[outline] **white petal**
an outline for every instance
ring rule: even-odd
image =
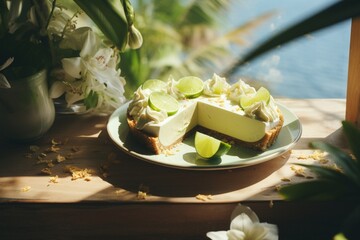
[[[7,79],[4,75],[0,73],[0,88],[11,88],[11,86]]]
[[[96,52],[100,44],[100,40],[98,36],[92,31],[87,31],[86,39],[85,40],[82,48],[80,54],[81,57],[89,57],[93,56]]]
[[[99,64],[107,65],[109,62],[113,54],[113,49],[109,48],[100,48],[96,53],[94,57],[97,61],[100,61]]]
[[[209,232],[205,235],[209,238],[213,240],[227,240],[227,235],[226,231],[218,231],[216,232],[212,231],[214,232]]]
[[[62,64],[64,71],[72,77],[80,79],[79,78],[81,77],[82,65],[82,61],[80,57],[77,57],[73,58],[66,58],[62,59]]]
[[[11,65],[11,63],[15,60],[13,59],[15,58],[11,57],[7,59],[4,64],[0,65],[0,71],[6,68],[10,65]]]
[[[55,81],[51,86],[49,93],[50,97],[53,98],[57,98],[64,94],[64,93],[66,89],[65,85],[61,82],[59,81]]]
[[[251,230],[253,223],[249,216],[244,213],[242,213],[233,219],[230,225],[230,230],[238,230],[242,231],[246,233],[250,231],[252,231]]]
[[[91,31],[91,29],[87,27],[81,27],[83,28],[78,28],[69,34],[67,34],[66,38],[61,41],[60,44],[60,48],[66,49],[81,50],[83,47],[84,43],[86,40],[88,35],[88,31]],[[96,47],[98,46],[93,46]]]
[[[247,238],[250,239],[254,240],[252,238],[248,238],[248,236],[246,236],[246,235],[243,231],[235,230],[231,230],[227,231],[227,236],[229,240],[243,240]]]
[[[37,26],[39,25],[37,19],[35,6],[32,6],[29,11],[28,14],[28,21],[32,23],[33,25]]]
[[[71,17],[64,11],[60,10],[59,8],[55,8],[49,23],[48,28],[48,32],[51,34],[60,36],[63,32],[66,25],[67,24],[71,21]],[[67,28],[64,34],[67,36],[69,32],[70,29]],[[68,48],[72,48],[70,47],[65,47]]]
[[[266,240],[277,240],[279,239],[278,234],[278,230],[277,225],[273,224],[263,223],[260,224],[263,225],[266,229],[267,227],[267,233]]]
[[[246,233],[246,237],[249,239],[256,240],[278,240],[277,227],[278,226],[270,224],[264,223],[253,223],[250,230]]]
[[[253,211],[248,207],[244,205],[239,204],[234,210],[232,213],[231,218],[232,219],[233,219],[242,213],[245,213],[254,223],[259,222],[259,219],[255,212]]]
[[[71,105],[76,102],[84,99],[84,96],[79,94],[75,94],[68,92],[67,94],[66,92],[65,99],[68,105]]]
[[[267,239],[265,238],[268,232],[267,228],[258,223],[254,224],[253,225],[250,232],[247,235],[248,238],[249,236],[249,239],[256,240],[263,240]]]

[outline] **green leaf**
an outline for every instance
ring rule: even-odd
[[[353,179],[349,176],[335,169],[330,168],[325,166],[311,165],[299,164],[302,166],[306,167],[316,174],[317,175],[317,179],[321,181],[326,181],[333,182],[334,186],[336,186],[342,189],[343,189],[344,194],[353,195],[359,195],[360,197],[360,186],[358,183],[357,179]],[[323,189],[319,189],[320,192]]]
[[[344,173],[345,175],[351,179],[360,186],[360,171],[357,165],[357,162],[355,161],[347,154],[334,146],[331,145],[324,142],[315,142],[311,143],[313,147],[320,149],[329,153],[334,161],[340,168]]]
[[[128,26],[129,26],[133,25],[135,17],[134,9],[133,8],[129,0],[122,0],[124,10]]]
[[[216,18],[219,16],[219,12],[228,8],[231,2],[232,1],[226,0],[208,0],[206,1],[191,1],[184,16],[182,24],[189,25],[213,25],[217,23],[218,22]]]
[[[299,164],[296,165],[302,166],[307,168],[316,174],[319,179],[327,180],[342,183],[347,183],[350,181],[348,177],[338,170],[335,169],[327,166],[319,165]]]
[[[343,195],[344,191],[341,185],[337,184],[336,182],[323,180],[315,180],[313,181],[303,182],[292,185],[284,186],[280,188],[279,193],[287,200],[327,200],[331,199],[338,198]]]
[[[97,106],[98,100],[98,94],[95,92],[91,90],[87,97],[84,99],[84,103],[86,107],[87,110],[93,108],[95,108]]]
[[[261,44],[256,47],[241,59],[240,59],[223,75],[230,75],[236,71],[240,66],[247,62],[264,53],[281,45],[289,42],[295,39],[304,35],[332,25],[340,22],[360,15],[360,1],[356,0],[347,0],[345,1],[338,1],[330,6],[307,18],[277,34],[265,41]]]
[[[121,74],[127,79],[127,83],[125,86],[125,95],[127,98],[131,98],[134,92],[144,81],[148,79],[150,70],[149,65],[150,64],[146,64],[146,60],[142,58],[142,49],[135,49],[137,50],[125,51],[121,56],[121,60],[119,64],[121,70]]]
[[[359,170],[360,168],[360,129],[350,122],[344,121],[342,123],[344,133],[348,141],[349,146],[352,152],[357,160],[356,161],[358,165]]]
[[[124,51],[127,44],[128,34],[128,25],[124,15],[122,15],[124,9],[119,9],[119,6],[123,6],[122,5],[120,0],[118,5],[114,5],[113,1],[109,0],[90,0],[92,1],[84,0],[74,0],[84,12],[90,17],[103,33],[120,51]]]

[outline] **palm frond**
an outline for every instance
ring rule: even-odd
[[[344,173],[347,176],[357,183],[360,187],[360,173],[359,169],[357,165],[357,161],[351,158],[350,155],[342,151],[338,148],[324,142],[313,142],[311,145],[315,148],[317,148],[327,152],[331,155],[331,157],[334,161]]]
[[[183,17],[186,13],[186,6],[181,2],[183,1],[158,1],[154,0],[152,1],[147,1],[145,4],[145,1],[140,4],[141,9],[138,9],[137,13],[138,12],[146,13],[151,11],[152,16],[151,17],[160,21],[168,23],[169,25],[173,25],[178,23],[178,22],[182,21]]]
[[[243,40],[243,39],[256,29],[258,27],[265,22],[271,18],[275,15],[275,11],[270,11],[258,16],[254,19],[250,20],[245,23],[238,26],[221,37],[234,43],[238,43],[239,42],[241,44],[247,41]]]
[[[123,55],[121,63],[125,63],[121,68],[123,73],[126,78],[138,83],[142,82],[149,78],[154,78],[167,79],[170,75],[176,78],[187,75],[197,75],[201,77],[208,77],[210,68],[212,72],[221,72],[225,66],[233,62],[235,55],[232,47],[245,43],[246,35],[272,16],[273,13],[267,13],[259,17],[237,27],[233,28],[227,33],[223,34],[223,28],[219,28],[226,13],[224,10],[229,8],[234,0],[210,0],[204,1],[200,0],[184,1],[154,1],[140,1],[133,6],[142,8],[135,11],[142,14],[138,15],[136,23],[143,35],[144,43],[142,47],[139,51],[141,56],[140,60],[146,62],[146,67],[142,64],[147,70],[148,76],[141,74],[144,79],[140,79],[139,73],[130,73],[133,67],[127,65]],[[140,58],[127,56],[128,59],[138,59]]]
[[[191,25],[212,25],[218,22],[219,12],[224,10],[228,8],[232,0],[209,0],[205,1],[199,0],[201,1],[192,1],[190,5],[187,7],[187,11],[183,16],[183,21],[179,24],[188,26]]]
[[[171,75],[175,77],[182,74],[203,76],[210,69],[214,72],[218,72],[222,70],[224,65],[230,64],[234,56],[231,48],[231,44],[242,44],[241,39],[245,39],[248,34],[274,15],[274,12],[268,12],[239,26],[222,35],[221,34],[212,40],[200,42],[197,48],[191,47],[187,48],[185,54],[183,54],[181,64],[168,69],[164,72],[164,76]],[[200,30],[192,27],[191,33]]]
[[[315,181],[303,182],[292,185],[282,187],[279,191],[282,196],[287,200],[293,201],[294,200],[325,200],[337,198],[344,196],[344,190],[341,185],[337,183],[332,181],[322,180],[317,180]]]
[[[240,67],[245,63],[264,53],[277,47],[280,45],[287,43],[306,34],[322,29],[348,19],[355,17],[360,16],[360,1],[356,0],[347,0],[345,1],[339,1],[335,3],[313,15],[295,24],[264,41],[263,43],[257,46],[243,57],[238,59],[236,63],[230,68],[225,72],[225,75],[230,75],[234,73]]]
[[[229,51],[227,51],[224,47],[220,46],[211,45],[207,45],[201,48],[196,49],[186,55],[181,62],[181,65],[173,66],[163,73],[164,77],[171,75],[176,78],[178,78],[182,76],[191,75],[203,76],[208,70],[206,69],[211,69],[216,72],[216,69],[220,69],[221,66],[223,66],[224,62],[230,55]]]
[[[309,198],[317,198],[321,196],[321,199],[335,199],[339,198],[344,199],[360,200],[360,174],[359,163],[357,158],[354,159],[348,154],[336,147],[324,142],[313,142],[312,146],[327,152],[335,163],[339,168],[339,171],[325,166],[298,164],[312,170],[317,176],[317,180],[285,186],[280,189],[280,193],[288,200],[295,200]],[[352,148],[358,148],[360,135],[360,131],[351,124],[343,121],[343,129],[351,147]]]

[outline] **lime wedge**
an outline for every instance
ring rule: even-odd
[[[167,85],[164,81],[157,79],[149,79],[144,82],[142,86],[142,89],[150,89],[152,91],[166,91],[166,87]]]
[[[198,155],[204,158],[211,158],[220,157],[228,152],[231,147],[231,145],[208,135],[199,132],[195,132],[195,148]]]
[[[200,78],[192,76],[186,76],[188,77],[184,77],[179,80],[176,86],[181,93],[185,95],[185,97],[190,98],[194,98],[198,97],[202,94],[204,86],[204,84],[202,80]]]
[[[151,108],[157,111],[166,111],[169,116],[174,114],[178,111],[179,107],[179,103],[178,102],[175,98],[168,94],[164,92],[152,92],[149,97],[148,103]]]
[[[270,98],[270,94],[269,91],[265,88],[264,87],[260,87],[260,88],[256,93],[256,94],[251,96],[247,95],[241,97],[240,100],[240,105],[243,109],[244,108],[248,107],[257,102],[264,101],[265,101],[267,104]]]

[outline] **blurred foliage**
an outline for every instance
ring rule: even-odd
[[[331,168],[327,166],[312,165],[298,164],[309,169],[316,174],[317,178],[315,180],[292,184],[285,186],[280,189],[280,193],[288,200],[341,200],[342,204],[346,204],[347,200],[350,204],[354,203],[358,206],[345,221],[342,231],[348,239],[359,239],[360,231],[356,228],[360,223],[360,138],[360,129],[351,123],[344,121],[343,124],[343,130],[352,154],[350,154],[325,142],[320,141],[312,143],[312,147],[323,150],[328,153],[338,168]]]
[[[273,12],[266,13],[240,26],[227,30],[228,25],[225,20],[227,17],[229,9],[237,2],[233,0],[196,0],[192,1],[180,0],[167,1],[145,0],[132,1],[137,14],[135,18],[136,25],[142,33],[144,40],[143,46],[139,50],[126,52],[121,55],[120,66],[122,73],[126,80],[127,96],[130,97],[134,90],[146,80],[152,78],[167,80],[171,75],[176,79],[182,76],[191,75],[195,75],[204,78],[209,77],[215,72],[219,72],[229,67],[237,56],[234,48],[243,46],[250,32],[255,30],[259,25],[273,16]]]

